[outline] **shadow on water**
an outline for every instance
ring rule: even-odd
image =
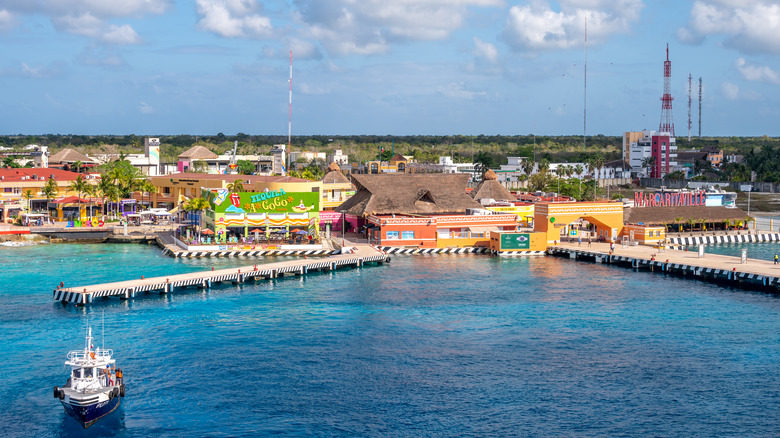
[[[124,400],[117,409],[99,420],[87,429],[85,429],[75,420],[69,416],[62,410],[58,437],[81,437],[114,436],[121,435],[126,431],[125,420],[125,415],[123,406],[125,402]]]

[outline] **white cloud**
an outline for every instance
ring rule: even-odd
[[[239,38],[265,38],[272,35],[272,27],[270,19],[262,15],[262,5],[254,0],[196,0],[196,6],[197,12],[201,17],[198,24],[201,29],[224,37]]]
[[[725,82],[720,86],[724,95],[727,99],[734,100],[738,98],[739,94],[739,87],[733,83]]]
[[[493,7],[502,5],[504,0],[306,0],[294,0],[297,7],[297,19],[307,26],[307,36],[320,41],[329,52],[340,55],[384,53],[389,50],[391,43],[399,41],[415,41],[438,40],[446,38],[454,31],[462,26],[468,12],[468,7]]]
[[[485,42],[478,38],[474,37],[475,50],[473,52],[474,55],[479,58],[484,59],[494,64],[498,59],[498,51],[496,47],[492,43]]]
[[[721,85],[721,89],[725,97],[730,100],[761,100],[761,95],[755,91],[749,90],[741,90],[739,86],[729,82],[723,82]]]
[[[515,50],[558,50],[585,46],[585,23],[587,18],[587,32],[588,44],[600,44],[614,34],[629,33],[633,24],[639,20],[641,10],[644,6],[641,0],[559,0],[560,11],[553,10],[549,2],[542,0],[534,0],[528,5],[510,7],[509,16],[503,34],[505,41]]]
[[[129,24],[113,24],[108,21],[115,19],[140,17],[149,14],[162,14],[172,5],[171,0],[40,0],[36,1],[24,0],[5,0],[5,11],[18,16],[31,15],[40,15],[48,17],[58,31],[84,36],[109,44],[121,45],[142,43],[142,39]],[[2,20],[2,11],[0,11],[0,31],[3,27]]]
[[[437,87],[437,91],[445,96],[452,98],[470,100],[476,97],[486,95],[486,92],[478,92],[467,90],[463,82],[456,82],[445,85]]]
[[[8,10],[4,9],[0,9],[0,33],[4,33],[10,31],[15,25],[15,21],[13,16]]]
[[[143,114],[150,114],[154,113],[154,109],[148,104],[147,103],[142,101],[139,105],[139,112]]]
[[[132,27],[128,25],[119,26],[107,23],[89,13],[78,16],[67,15],[62,17],[52,19],[53,24],[58,30],[95,39],[110,44],[124,45],[133,44],[140,44],[142,40]]]
[[[690,20],[688,24],[678,32],[678,38],[685,43],[700,41],[709,35],[720,35],[727,36],[724,45],[746,53],[780,53],[780,40],[777,36],[780,32],[780,0],[698,0],[692,5]]]
[[[767,66],[752,65],[747,63],[744,58],[738,58],[735,63],[736,66],[744,79],[751,81],[767,82],[773,84],[780,84],[780,74]]]

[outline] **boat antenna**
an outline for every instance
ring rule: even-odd
[[[104,309],[101,309],[102,321],[102,332],[101,336],[102,338],[101,345],[101,349],[104,349],[104,326],[105,326],[104,321]]]

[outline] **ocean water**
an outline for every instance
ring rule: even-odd
[[[731,243],[709,244],[705,245],[705,253],[725,255],[736,257],[741,257],[742,249],[747,249],[747,257],[753,259],[772,261],[775,254],[780,254],[780,242],[751,242],[749,243]],[[698,251],[698,245],[686,247],[690,251]]]
[[[108,300],[81,309],[51,302],[51,288],[59,282],[106,281],[208,268],[214,263],[247,264],[245,259],[182,261],[161,256],[155,247],[128,245],[44,245],[0,249],[0,343],[4,358],[0,373],[0,422],[3,436],[312,436],[780,436],[780,301],[777,296],[734,290],[678,278],[556,258],[493,258],[486,256],[430,256],[394,257],[391,264],[234,286],[220,286],[207,291],[191,289],[167,295],[152,294],[130,301]],[[50,392],[68,378],[63,363],[68,350],[81,348],[86,323],[92,323],[100,346],[101,318],[105,319],[105,340],[124,372],[128,391],[121,409],[85,431],[66,415]]]

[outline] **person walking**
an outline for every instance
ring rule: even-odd
[[[774,257],[774,264],[777,265],[778,263],[778,254],[775,254]]]
[[[582,237],[580,236],[582,235],[578,236],[578,246],[581,246],[582,242]]]
[[[591,245],[592,240],[590,236],[589,236],[587,240],[587,246],[590,247]]]

